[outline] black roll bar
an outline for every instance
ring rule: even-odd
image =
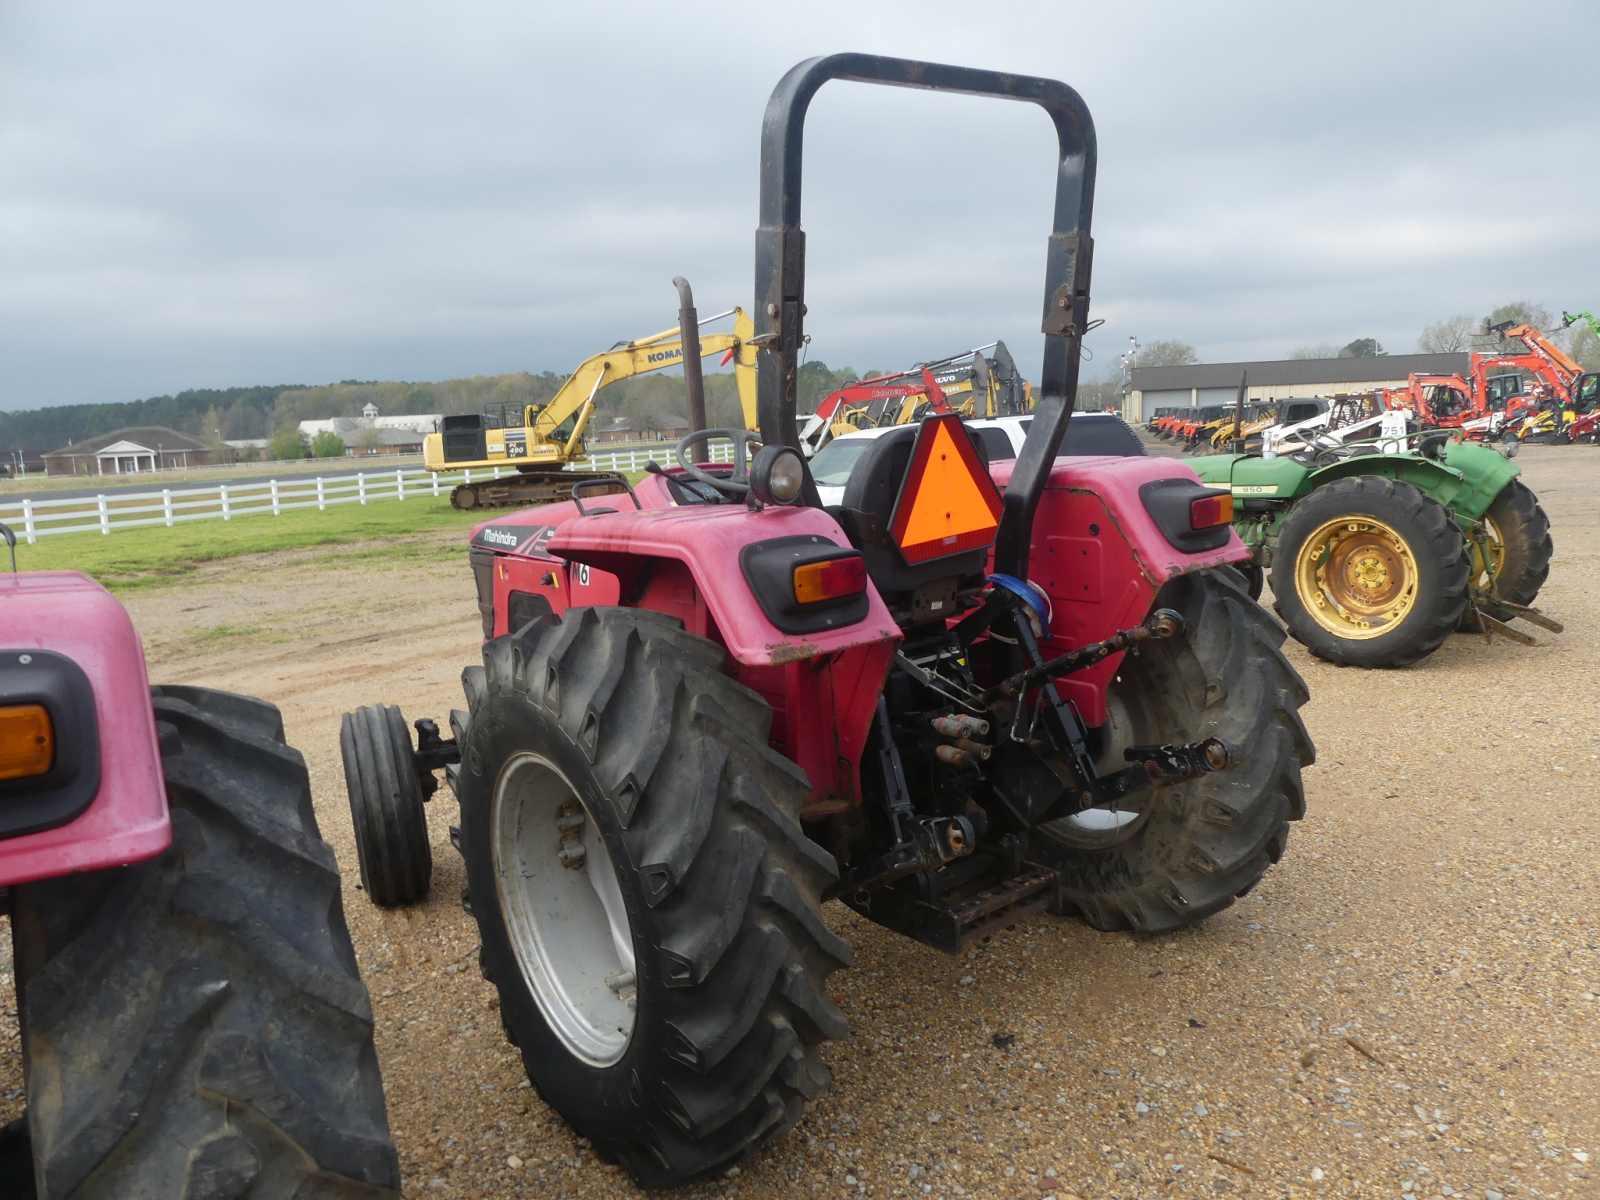
[[[1047,247],[1042,329],[1045,345],[1035,416],[1004,496],[1004,509],[996,544],[996,570],[1025,578],[1033,517],[1075,403],[1082,338],[1087,325],[1092,254],[1091,225],[1096,159],[1095,129],[1088,108],[1074,89],[1056,80],[857,53],[842,53],[808,59],[791,68],[774,88],[763,118],[760,158],[760,220],[756,240],[755,287],[758,358],[758,414],[763,442],[798,447],[796,374],[804,335],[804,234],[800,226],[803,128],[811,99],[824,83],[836,79],[1037,103],[1050,117],[1057,133],[1058,151],[1053,221]],[[805,501],[817,504],[815,488],[808,476]]]

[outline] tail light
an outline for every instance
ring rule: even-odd
[[[810,604],[845,598],[863,593],[866,589],[867,573],[864,558],[858,554],[801,564],[794,567],[792,575],[793,597],[798,604]]]
[[[1189,507],[1190,519],[1190,527],[1196,531],[1230,524],[1233,518],[1233,498],[1231,493],[1224,493],[1202,496],[1192,500]]]
[[[33,647],[0,650],[0,840],[66,824],[84,811],[99,793],[102,771],[99,728],[94,688],[84,670],[65,655]],[[138,761],[139,753],[153,752],[153,747],[129,752],[130,761]]]
[[[32,777],[46,774],[54,763],[54,730],[48,711],[38,703],[0,707],[0,781]]]
[[[748,544],[739,552],[740,567],[762,611],[777,629],[786,634],[820,633],[865,620],[869,610],[868,574],[862,553],[817,534],[784,536]]]
[[[1144,507],[1168,543],[1180,552],[1193,553],[1217,549],[1227,544],[1233,515],[1233,498],[1230,490],[1209,488],[1192,478],[1176,476],[1149,481],[1140,487],[1139,494]]]

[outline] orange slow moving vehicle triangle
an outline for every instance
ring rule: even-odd
[[[996,531],[1003,505],[993,483],[955,414],[927,417],[919,431],[891,524],[891,533],[909,566],[988,545]]]

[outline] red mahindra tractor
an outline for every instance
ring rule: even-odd
[[[638,486],[578,484],[571,501],[498,517],[474,531],[470,552],[486,639],[446,736],[424,719],[414,746],[398,709],[377,704],[346,715],[340,736],[366,888],[379,904],[408,903],[426,891],[431,862],[423,810],[441,768],[458,801],[469,901],[506,1030],[543,1098],[644,1185],[671,1185],[723,1168],[793,1124],[830,1082],[819,1049],[848,1030],[828,983],[852,953],[821,913],[829,899],[930,946],[951,952],[1036,910],[1079,915],[1099,930],[1169,931],[1201,921],[1250,890],[1284,851],[1313,749],[1298,714],[1307,691],[1279,650],[1285,634],[1247,594],[1234,567],[1249,556],[1230,528],[1231,500],[1170,457],[1056,458],[1072,409],[1088,312],[1095,143],[1090,113],[1074,90],[1054,80],[843,53],[799,63],[776,87],[764,117],[756,274],[760,435],[729,429],[694,432],[677,445],[678,467],[653,471]],[[796,375],[805,311],[800,199],[802,122],[814,92],[834,78],[1025,101],[1043,107],[1058,133],[1057,190],[1047,256],[1040,401],[1018,457],[986,464],[957,417],[941,413],[873,439],[852,470],[840,508],[822,509],[796,438]],[[704,439],[731,439],[736,461],[716,468],[694,457]]]
[[[339,868],[317,829],[304,761],[285,741],[278,710],[256,699],[190,687],[149,687],[139,640],[123,607],[93,581],[75,572],[15,574],[15,536],[0,526],[12,555],[12,575],[0,577],[0,898],[10,918],[28,1112],[0,1134],[0,1196],[82,1200],[399,1197],[399,1177],[372,1039],[372,1013],[341,910]]]

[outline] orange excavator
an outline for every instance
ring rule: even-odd
[[[925,366],[918,372],[911,371],[859,380],[827,395],[799,431],[800,447],[808,458],[835,436],[884,423],[896,423],[898,414],[912,407],[927,404],[936,412],[949,412],[949,405],[931,370]]]
[[[1582,366],[1541,331],[1529,325],[1506,322],[1491,327],[1492,332],[1500,333],[1507,341],[1519,341],[1527,348],[1524,354],[1504,356],[1515,368],[1532,376],[1536,382],[1528,397],[1508,396],[1506,407],[1508,413],[1526,410],[1536,410],[1549,402],[1561,403],[1569,397],[1573,386],[1583,373]]]
[[[1530,325],[1506,322],[1490,327],[1507,341],[1520,342],[1526,349],[1519,353],[1471,353],[1468,376],[1412,374],[1404,386],[1385,390],[1380,397],[1385,408],[1410,410],[1425,427],[1462,429],[1467,437],[1480,438],[1499,432],[1506,422],[1566,399],[1583,368],[1545,335]]]

